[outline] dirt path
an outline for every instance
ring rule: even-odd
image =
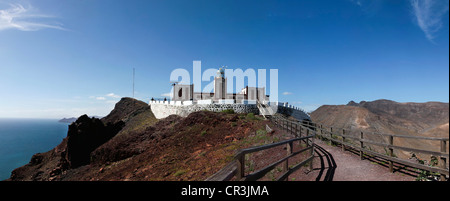
[[[315,156],[313,166],[313,171],[308,171],[307,168],[302,168],[298,171],[290,176],[288,180],[303,181],[414,181],[415,177],[407,172],[405,169],[398,170],[398,168],[392,173],[390,173],[386,162],[376,158],[367,158],[363,160],[360,160],[359,156],[349,151],[342,152],[341,147],[327,145],[327,144],[319,140],[315,140],[316,145],[315,150]]]

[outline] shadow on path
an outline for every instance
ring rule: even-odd
[[[320,163],[321,163],[320,167],[320,171],[317,177],[316,176],[316,181],[320,181],[321,178],[325,169],[327,169],[327,171],[323,180],[324,181],[332,181],[334,176],[335,170],[337,167],[337,166],[334,159],[332,155],[323,148],[315,144],[314,147],[315,152],[320,159]],[[327,166],[325,166],[324,158],[325,158],[327,162]]]

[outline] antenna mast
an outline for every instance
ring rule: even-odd
[[[134,99],[134,94],[135,80],[135,68],[133,68],[133,97]]]

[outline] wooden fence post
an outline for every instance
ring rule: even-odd
[[[342,142],[341,147],[342,145],[342,151],[345,151],[345,147],[344,143],[345,137],[344,138],[345,133],[345,129],[343,129],[342,134]]]
[[[363,138],[363,133],[361,130],[360,137],[360,149],[361,147],[360,152],[360,160],[363,160],[364,158],[363,147],[364,149],[363,141],[362,141],[364,137]]]
[[[290,128],[289,131],[292,135],[293,133],[293,123],[291,120],[290,124]]]
[[[389,162],[389,169],[392,174],[394,170],[393,169],[393,162],[391,159]],[[391,136],[393,135],[389,136],[389,145],[391,145],[392,147],[393,143],[393,136]],[[389,156],[392,157],[393,157],[393,148],[390,147],[389,150]]]
[[[445,169],[446,169],[446,158],[441,156],[440,159],[440,168]],[[445,153],[446,151],[446,142],[445,140],[441,140],[440,146],[441,144],[440,151]],[[441,174],[441,181],[445,181],[446,177],[445,179],[445,174]]]
[[[289,121],[286,121],[286,130],[289,134]]]
[[[237,179],[238,181],[242,179],[244,177],[245,171],[244,173],[245,169],[245,154],[242,154],[238,157],[237,162]]]
[[[285,121],[285,126],[286,124],[285,130],[288,131],[288,123],[289,123],[286,119]]]
[[[313,171],[313,166],[314,156],[314,137],[312,137],[311,140],[311,146],[312,146],[310,154],[313,158],[313,160],[310,161],[309,167],[310,171]]]
[[[333,129],[334,128],[330,127],[330,141],[331,145],[334,145],[334,143],[332,139],[334,138],[331,136],[333,136],[332,132],[333,134]]]
[[[309,129],[306,129],[306,136],[309,136]],[[305,143],[306,141],[306,146],[310,145],[309,144],[309,143],[308,139],[304,139],[306,140]]]
[[[293,142],[290,142],[286,144],[287,153],[287,157],[288,156],[292,154]],[[290,159],[288,159],[284,162],[283,167],[283,172],[287,172],[289,169],[288,164],[288,160]],[[288,177],[286,177],[286,181],[288,181]]]
[[[289,127],[289,123],[286,119],[285,122],[285,130],[288,131],[290,130],[288,129]]]

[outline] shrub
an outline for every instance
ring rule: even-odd
[[[230,114],[234,114],[235,113],[233,109],[225,109],[227,110],[223,110],[222,113]]]
[[[247,115],[247,119],[252,120],[256,120],[257,119],[254,114],[255,113],[248,113]]]
[[[180,176],[186,173],[186,171],[184,170],[178,170],[175,174],[174,172],[174,176]]]

